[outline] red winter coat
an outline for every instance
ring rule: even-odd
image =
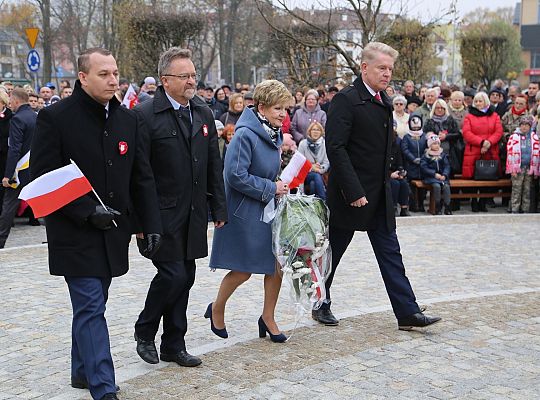
[[[502,125],[499,117],[491,106],[485,114],[473,107],[470,107],[469,113],[465,116],[463,124],[463,137],[465,141],[465,145],[462,175],[465,179],[474,177],[475,162],[481,158],[488,160],[500,160],[498,143],[503,133]],[[492,145],[482,157],[481,152],[481,148],[483,140],[487,140]]]

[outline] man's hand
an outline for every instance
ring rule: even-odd
[[[2,186],[7,188],[10,187],[9,180],[9,178],[5,177],[2,180]]]
[[[87,221],[93,226],[98,229],[103,230],[107,230],[111,228],[111,225],[115,217],[121,215],[121,213],[109,207],[104,207],[101,205],[97,205],[94,212],[88,216]]]
[[[161,235],[157,233],[148,233],[144,235],[146,238],[147,246],[145,250],[144,251],[144,255],[148,258],[152,258],[158,250],[159,249],[162,242]]]
[[[217,230],[218,229],[224,226],[225,225],[225,221],[214,221],[214,226]]]
[[[399,171],[395,171],[391,173],[390,177],[393,179],[398,179],[400,178]]]
[[[368,201],[366,197],[365,196],[361,198],[351,203],[350,202],[350,206],[355,207],[360,207],[364,206],[368,204]]]

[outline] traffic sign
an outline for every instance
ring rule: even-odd
[[[36,72],[39,70],[40,64],[40,58],[39,53],[35,50],[30,50],[27,57],[27,63],[28,67],[31,72]]]
[[[39,32],[39,28],[28,28],[26,29],[25,29],[28,40],[31,47],[33,50],[35,47],[35,46]]]

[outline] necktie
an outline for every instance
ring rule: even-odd
[[[188,108],[184,107],[180,107],[178,111],[178,115],[187,128],[189,133],[189,136],[191,136],[192,130],[191,116],[190,111]]]
[[[379,92],[377,92],[375,96],[374,96],[376,100],[382,103],[382,99]]]

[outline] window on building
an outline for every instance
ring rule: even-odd
[[[0,44],[0,55],[5,56],[11,56],[11,46],[9,45],[4,44]]]
[[[5,74],[13,74],[13,64],[3,63],[0,65],[1,67],[1,72],[4,77],[7,75]]]
[[[536,49],[531,51],[531,68],[534,69],[540,69],[540,49]]]

